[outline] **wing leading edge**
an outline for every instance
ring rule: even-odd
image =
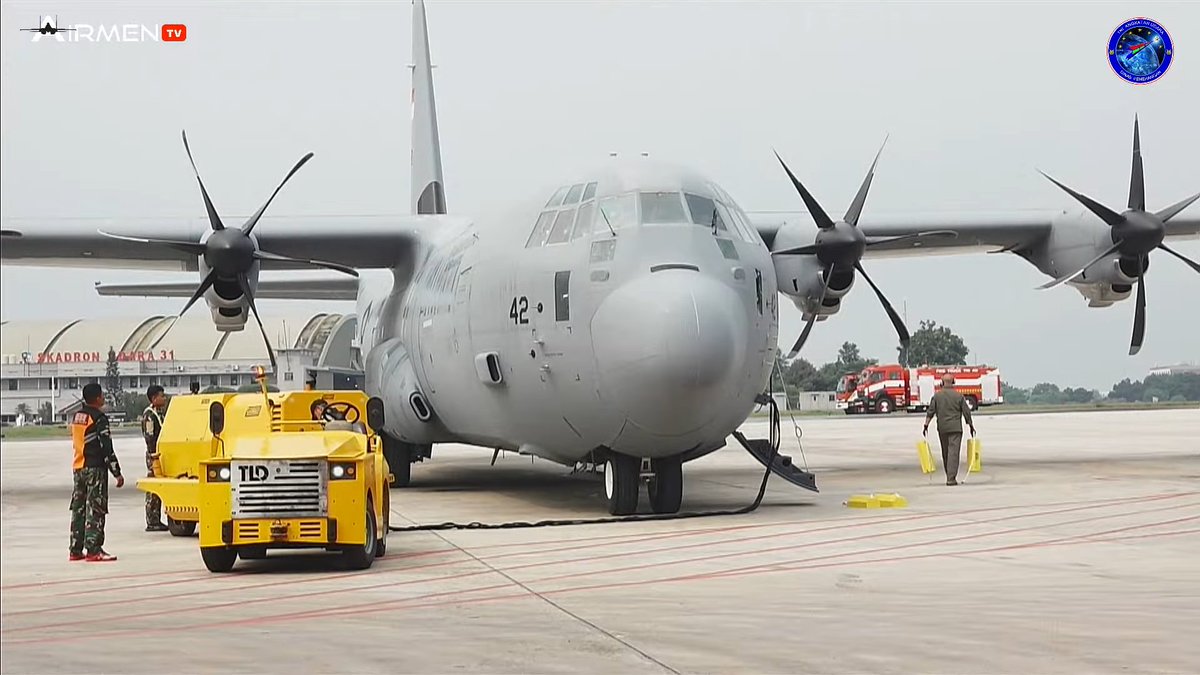
[[[42,266],[96,267],[142,270],[196,271],[199,267],[197,256],[165,247],[142,246],[103,235],[100,231],[132,237],[201,241],[208,227],[206,220],[181,218],[149,221],[145,219],[30,219],[6,220],[0,238],[0,258],[7,264]],[[261,248],[284,256],[327,260],[358,269],[386,269],[394,267],[417,248],[426,236],[463,219],[444,215],[360,216],[266,217],[254,234]],[[266,260],[261,263],[264,270],[309,268],[284,262]]]

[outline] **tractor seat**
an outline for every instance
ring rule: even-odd
[[[351,422],[343,420],[332,420],[325,423],[325,430],[330,431],[351,431],[363,434],[366,434],[365,426],[360,422]]]

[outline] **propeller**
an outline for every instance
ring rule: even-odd
[[[226,227],[214,206],[197,169],[184,130],[182,137],[188,158],[200,188],[211,230],[207,240],[200,242],[122,235],[100,231],[102,235],[116,239],[168,248],[203,257],[209,270],[181,312],[181,317],[218,282],[228,282],[237,285],[260,328],[274,373],[277,365],[275,355],[259,314],[248,275],[255,263],[259,261],[283,262],[325,268],[357,277],[359,273],[351,267],[332,262],[291,257],[260,250],[252,235],[253,230],[270,204],[286,183],[313,156],[311,152],[303,156],[287,174],[260,208],[239,228]]]
[[[1100,203],[1074,190],[1042,172],[1043,176],[1074,198],[1109,226],[1113,245],[1079,269],[1042,285],[1038,289],[1047,289],[1073,280],[1082,275],[1094,264],[1115,253],[1123,259],[1136,265],[1138,286],[1135,308],[1134,323],[1129,354],[1134,355],[1140,351],[1145,337],[1145,272],[1148,268],[1150,253],[1156,249],[1162,250],[1186,263],[1195,271],[1200,273],[1200,265],[1162,243],[1166,233],[1165,223],[1200,198],[1199,193],[1157,212],[1147,212],[1145,208],[1145,188],[1143,163],[1140,146],[1139,122],[1135,115],[1131,176],[1127,210],[1119,214]]]
[[[867,248],[879,245],[919,240],[926,237],[957,236],[956,232],[944,230],[915,233],[897,236],[867,238],[857,225],[865,204],[883,146],[882,145],[843,219],[835,223],[777,153],[776,157],[804,202],[818,229],[815,242],[809,245],[774,251],[772,255],[815,255],[821,264],[824,283],[819,304],[823,304],[835,272],[840,275],[857,273],[862,275],[874,291],[889,317],[903,346],[907,346],[910,339],[908,331],[899,315],[876,284],[870,279],[860,261]],[[794,358],[806,341],[817,318],[817,313],[813,312],[787,358]]]

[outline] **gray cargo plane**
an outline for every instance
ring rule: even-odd
[[[4,226],[2,257],[5,263],[199,271],[199,287],[175,283],[124,285],[101,293],[190,297],[185,310],[203,297],[220,331],[243,330],[258,297],[337,298],[357,300],[357,354],[370,392],[385,402],[385,449],[399,485],[408,484],[412,463],[429,456],[433,444],[454,442],[527,453],[570,466],[582,463],[602,467],[610,513],[635,512],[643,477],[648,479],[651,507],[658,514],[678,511],[683,491],[682,464],[721,448],[754,407],[777,361],[778,295],[790,299],[805,314],[806,327],[791,351],[796,353],[816,322],[836,313],[859,275],[880,299],[902,342],[908,339],[906,327],[862,266],[863,255],[901,255],[957,249],[1016,253],[1055,280],[1072,285],[1098,308],[1127,298],[1138,287],[1131,354],[1141,347],[1145,326],[1144,276],[1150,251],[1162,249],[1200,271],[1200,266],[1165,246],[1163,238],[1200,234],[1200,217],[1177,217],[1199,194],[1158,212],[1146,212],[1137,121],[1128,209],[1120,214],[1056,182],[1086,207],[1084,212],[892,219],[863,217],[874,164],[842,219],[835,221],[784,163],[783,167],[817,227],[797,222],[755,224],[722,187],[695,172],[641,158],[563,181],[560,187],[509,210],[474,219],[447,215],[424,5],[413,5],[412,216],[337,219],[336,223],[276,217],[255,230],[272,197],[240,227],[226,227],[199,181],[208,220],[149,227],[56,224],[14,221]],[[392,272],[337,282],[259,280],[260,270],[326,267],[356,278],[360,269]],[[303,157],[284,181],[309,160]]]

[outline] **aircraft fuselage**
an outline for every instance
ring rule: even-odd
[[[646,162],[565,186],[551,199],[450,230],[426,248],[406,286],[360,303],[361,346],[367,362],[369,389],[402,414],[389,416],[389,430],[408,443],[458,442],[523,451],[569,465],[598,450],[648,458],[682,455],[689,460],[719,448],[750,412],[775,362],[778,312],[775,273],[768,250],[731,199],[714,184],[686,172]],[[432,413],[430,420],[413,419],[410,390],[418,390]],[[407,357],[403,375],[393,369]]]

